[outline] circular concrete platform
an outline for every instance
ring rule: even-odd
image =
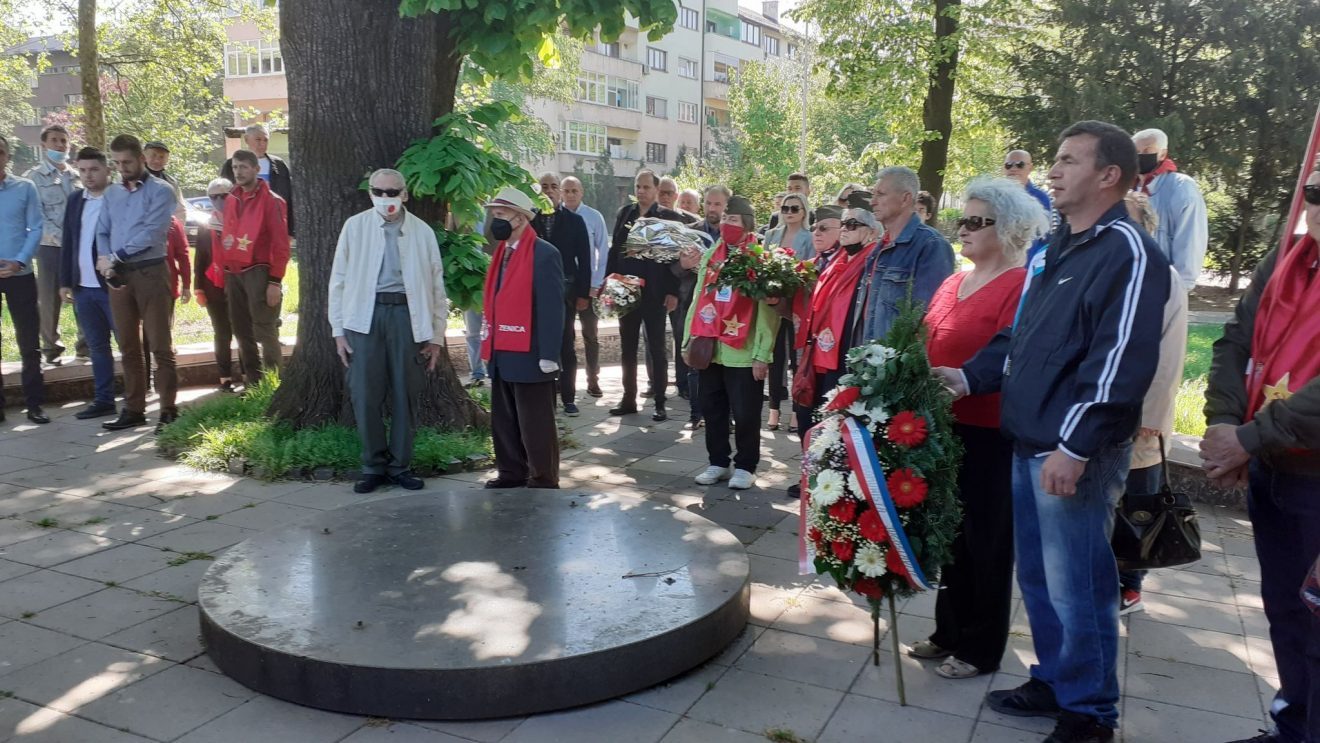
[[[748,558],[737,538],[716,524],[686,511],[635,498],[567,491],[527,490],[490,491],[469,490],[388,498],[340,508],[295,525],[263,533],[230,549],[206,572],[199,589],[202,630],[211,659],[228,675],[256,690],[288,701],[342,712],[399,718],[474,719],[528,714],[596,702],[651,686],[700,664],[722,650],[743,629],[749,614]]]

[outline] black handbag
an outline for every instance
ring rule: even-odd
[[[1161,435],[1159,441],[1164,482],[1159,492],[1151,495],[1125,495],[1117,508],[1111,545],[1120,570],[1138,570],[1179,566],[1196,562],[1201,558],[1201,537],[1194,507],[1186,494],[1173,492],[1170,484],[1167,461],[1164,454],[1164,439]]]

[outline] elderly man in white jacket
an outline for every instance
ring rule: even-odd
[[[433,371],[440,357],[446,324],[447,304],[441,258],[433,229],[403,207],[408,198],[405,180],[397,170],[375,170],[369,181],[373,208],[349,218],[341,231],[334,258],[329,286],[329,318],[339,357],[347,369],[348,384],[362,450],[363,475],[353,488],[358,493],[369,493],[389,481],[409,490],[421,489],[424,482],[409,471],[416,426],[414,414],[425,371]],[[387,443],[382,413],[388,388],[392,425]]]

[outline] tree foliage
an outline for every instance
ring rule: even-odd
[[[0,133],[8,138],[13,149],[19,143],[12,135],[16,127],[29,118],[33,112],[29,102],[32,91],[31,80],[45,62],[44,57],[38,57],[36,61],[38,67],[34,68],[28,57],[0,55]],[[0,49],[7,49],[25,41],[25,35],[20,31],[23,23],[19,9],[12,0],[0,0]]]

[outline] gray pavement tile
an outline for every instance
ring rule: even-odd
[[[217,522],[236,526],[260,530],[279,528],[320,514],[321,510],[283,503],[273,502],[261,502],[254,506],[241,508],[221,516]]]
[[[314,485],[304,483],[304,487],[284,493],[274,500],[276,502],[322,510],[329,510],[343,506],[357,503],[362,501],[362,496],[352,492],[352,488],[341,484],[330,485],[320,484]]]
[[[685,718],[679,721],[661,741],[661,743],[763,743],[767,740],[765,736]]]
[[[29,573],[39,568],[3,559],[0,559],[0,582]]]
[[[819,738],[818,743],[849,743],[865,739],[880,730],[902,731],[903,738],[936,741],[961,741],[970,738],[974,724],[972,719],[910,706],[906,707],[854,695],[847,695]]]
[[[843,692],[745,671],[735,668],[725,674],[716,686],[701,697],[688,713],[691,718],[760,734],[772,728],[788,730],[812,741],[825,726],[836,706],[843,697]]]
[[[1263,609],[1240,606],[1238,610],[1242,618],[1242,623],[1246,636],[1269,640],[1269,625]]]
[[[197,519],[162,512],[146,508],[129,507],[126,513],[101,521],[85,521],[69,525],[68,528],[79,532],[126,541],[138,541],[189,525],[199,523]]]
[[[815,582],[817,575],[800,575],[798,571],[798,564],[796,560],[781,559],[752,554],[748,556],[750,567],[750,577],[753,582],[776,588],[795,589],[803,589]]]
[[[355,732],[347,737],[340,743],[467,743],[465,739],[432,730],[413,723],[393,722],[378,722],[371,719]]]
[[[203,521],[157,535],[141,541],[140,544],[156,547],[166,547],[177,552],[198,552],[217,553],[257,533],[257,530],[247,529],[209,521]]]
[[[0,677],[0,687],[12,692],[18,698],[65,712],[72,712],[84,705],[108,695],[121,688],[174,665],[161,659],[90,641],[41,663],[26,667]]]
[[[1137,657],[1154,658],[1238,672],[1250,672],[1250,664],[1245,639],[1240,632],[1233,634],[1163,624],[1156,622],[1141,622],[1130,625],[1131,634],[1128,645],[1129,652]]]
[[[8,480],[17,480],[17,474],[28,469],[45,466],[43,462],[7,455],[0,455],[0,476]]]
[[[869,610],[855,604],[831,601],[803,593],[793,598],[770,627],[774,629],[870,647],[873,639],[872,619]],[[882,639],[888,628],[887,617],[882,617],[881,624]]]
[[[58,655],[85,643],[85,640],[20,621],[11,621],[0,626],[0,675],[7,674]]]
[[[626,701],[674,713],[683,714],[710,688],[712,688],[727,671],[729,667],[713,663],[707,663],[681,675],[644,690],[622,697]]]
[[[1247,556],[1227,555],[1225,557],[1230,575],[1235,578],[1256,581],[1261,580],[1261,574],[1259,562],[1254,556]]]
[[[1276,680],[1279,675],[1274,655],[1272,643],[1267,639],[1255,637],[1246,637],[1245,639],[1251,671],[1258,676]]]
[[[1236,604],[1207,601],[1143,591],[1144,611],[1130,615],[1130,628],[1134,629],[1139,623],[1151,622],[1231,633],[1241,633],[1242,621],[1239,615],[1240,609]]]
[[[1259,705],[1255,689],[1255,677],[1249,673],[1240,673],[1149,658],[1134,657],[1129,660],[1124,689],[1129,698],[1143,699],[1244,717],[1251,717],[1259,713]]]
[[[795,588],[782,589],[769,587],[755,582],[751,584],[750,611],[749,622],[770,627],[789,607],[794,605],[796,598],[801,594],[801,589]]]
[[[1263,601],[1261,597],[1261,587],[1259,582],[1244,579],[1234,578],[1232,581],[1235,600],[1239,607],[1264,610]]]
[[[1203,600],[1231,603],[1234,595],[1231,581],[1227,576],[1204,574],[1171,569],[1151,571],[1147,576],[1142,590]]]
[[[980,722],[976,725],[970,743],[1040,743],[1040,734],[1003,726],[987,722]]]
[[[788,680],[841,691],[847,691],[870,658],[870,649],[810,636],[769,629],[736,661],[735,668],[745,671],[779,677]]]
[[[720,665],[732,665],[766,630],[764,626],[748,624],[724,649],[708,662]]]
[[[1125,706],[1121,727],[1125,741],[1211,741],[1244,740],[1258,735],[1263,723],[1258,715],[1251,718],[1238,717],[1214,712],[1131,698]]]
[[[178,739],[178,743],[233,743],[238,740],[247,743],[330,743],[341,739],[362,726],[365,718],[339,714],[296,705],[268,697],[258,696],[250,701],[201,726]]]
[[[171,566],[123,583],[124,587],[165,598],[180,599],[186,602],[195,603],[197,599],[197,589],[203,575],[213,563],[207,560],[194,560],[181,565]],[[178,556],[171,553],[163,553],[169,558]]]
[[[46,570],[38,570],[0,583],[0,616],[22,619],[24,614],[43,611],[52,607],[105,588],[102,583]]]
[[[530,717],[503,739],[503,743],[540,743],[544,741],[572,741],[576,743],[617,743],[624,740],[633,743],[657,743],[680,718],[677,714],[618,700],[579,708]]]
[[[15,515],[21,515],[32,511],[78,500],[79,496],[38,488],[0,484],[0,516]]]
[[[122,587],[112,587],[81,597],[41,612],[29,620],[33,624],[91,640],[99,639],[178,608],[178,603],[148,596]]]
[[[59,572],[104,582],[112,582],[120,584],[164,568],[173,555],[156,548],[129,543],[118,546],[61,564],[54,569]]]
[[[122,729],[157,740],[171,740],[229,711],[255,696],[255,692],[226,677],[183,666],[173,666],[78,708],[77,715],[114,728]]]
[[[16,700],[0,700],[0,740],[28,743],[151,743],[150,739],[108,727],[51,709],[38,707]],[[14,718],[12,724],[8,718]]]
[[[132,504],[170,514],[198,519],[205,519],[211,516],[222,516],[236,510],[261,503],[259,499],[241,495],[199,493],[183,497],[178,497],[163,503],[152,503],[144,501]],[[148,499],[154,496],[143,496]]]
[[[991,673],[969,679],[955,680],[944,679],[935,673],[939,661],[921,661],[907,656],[906,649],[901,657],[905,689],[908,704],[914,707],[975,719],[992,679]],[[850,694],[880,699],[895,703],[899,702],[894,661],[888,641],[883,641],[879,666],[874,665],[868,656],[863,668],[850,689]]]
[[[34,525],[23,517],[0,519],[0,557],[4,554],[6,547],[25,541],[31,540],[49,534],[49,530]]]
[[[678,437],[673,432],[661,430],[662,431],[638,432],[609,440],[606,444],[609,450],[621,454],[649,456],[669,448],[679,443]]]
[[[123,544],[121,541],[56,528],[47,530],[43,535],[0,548],[0,557],[13,561],[40,567],[50,567]]]
[[[205,651],[201,638],[197,606],[181,605],[177,609],[111,634],[101,639],[103,643],[181,663],[196,657]]]
[[[479,743],[498,743],[527,718],[521,717],[473,721],[416,721],[412,723],[424,728],[453,735],[465,740],[477,741]]]
[[[31,522],[36,522],[45,520],[56,522],[62,528],[69,529],[84,525],[89,521],[96,523],[131,514],[135,509],[89,497],[73,497],[51,506],[24,514],[23,518]]]

